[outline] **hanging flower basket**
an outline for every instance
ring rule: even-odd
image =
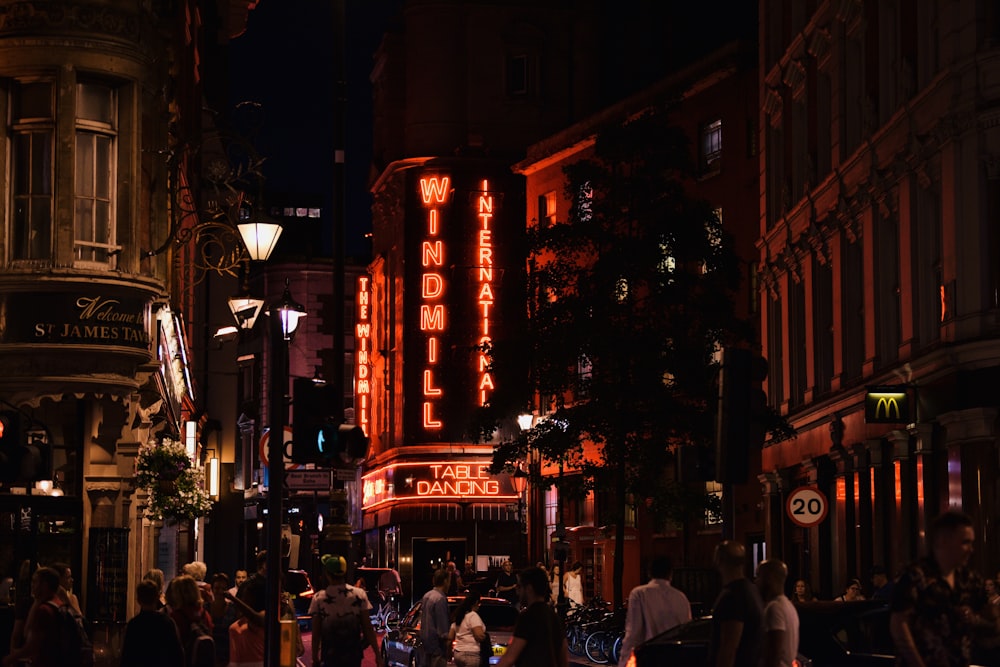
[[[147,491],[149,498],[148,512],[152,518],[168,521],[190,520],[206,514],[213,506],[205,488],[205,473],[203,468],[194,464],[181,442],[165,437],[161,442],[151,441],[140,448],[136,461],[136,484]]]

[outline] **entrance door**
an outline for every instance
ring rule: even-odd
[[[413,538],[412,581],[411,593],[414,601],[420,599],[424,593],[432,587],[433,575],[434,571],[445,566],[450,561],[454,562],[460,570],[465,561],[466,551],[466,540],[453,538]]]

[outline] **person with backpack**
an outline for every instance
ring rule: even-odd
[[[309,613],[312,618],[312,659],[314,667],[360,667],[366,644],[374,647],[375,662],[379,667],[383,665],[382,655],[377,649],[377,638],[369,616],[372,606],[364,590],[346,584],[347,562],[342,556],[327,554],[320,559],[328,582],[327,588],[315,595],[310,605]]]
[[[215,652],[213,636],[213,624],[210,616],[204,607],[202,597],[196,581],[189,575],[181,575],[174,578],[168,588],[168,603],[171,610],[170,616],[176,624],[185,653],[185,666],[190,667],[214,667],[215,659]]]
[[[23,660],[29,660],[33,667],[89,667],[93,665],[93,653],[92,646],[83,626],[82,617],[59,597],[60,574],[50,567],[41,567],[32,575],[31,590],[35,603],[26,625],[26,643],[3,658],[2,667],[9,667]]]
[[[126,625],[120,660],[120,667],[184,667],[184,654],[176,624],[170,617],[160,611],[160,589],[154,581],[144,579],[137,585],[135,594],[140,610]]]

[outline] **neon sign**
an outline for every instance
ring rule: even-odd
[[[440,272],[445,260],[445,248],[440,235],[440,208],[447,203],[451,196],[450,177],[434,177],[420,178],[421,201],[427,210],[425,236],[421,248],[421,301],[419,311],[419,329],[427,334],[422,387],[422,425],[425,430],[439,430],[443,424],[436,414],[435,409],[442,397],[442,390],[435,384],[434,368],[438,361],[439,337],[446,329],[446,310],[442,300],[445,289],[445,282]]]
[[[494,387],[493,379],[486,350],[482,348],[491,342],[491,310],[495,302],[493,286],[494,270],[492,225],[494,205],[494,196],[489,190],[488,182],[485,178],[482,182],[482,190],[477,199],[478,234],[476,243],[478,272],[477,277],[477,304],[479,308],[479,331],[477,363],[479,402],[481,406],[486,405]]]
[[[366,436],[370,434],[369,428],[371,417],[370,409],[372,393],[371,384],[371,333],[370,276],[362,275],[358,277],[356,297],[355,352],[356,357],[355,368],[355,414],[356,424],[361,427]]]
[[[508,476],[504,474],[493,475],[489,471],[490,463],[479,461],[435,461],[420,463],[403,463],[389,466],[364,475],[362,482],[362,507],[367,509],[373,506],[392,501],[410,500],[473,499],[493,501],[512,501],[518,497]]]

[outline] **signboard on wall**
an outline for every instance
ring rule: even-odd
[[[144,294],[121,294],[97,287],[93,289],[53,292],[28,292],[0,294],[0,310],[6,313],[6,326],[0,328],[0,344],[65,344],[127,347],[148,350],[150,342],[149,329],[151,299]]]
[[[865,423],[906,424],[911,422],[909,398],[905,384],[895,386],[882,386],[868,387],[865,400]]]
[[[404,463],[387,466],[364,475],[362,481],[362,507],[366,510],[388,501],[421,499],[426,500],[473,500],[502,502],[517,501],[518,496],[508,475],[504,473],[494,475],[489,472],[490,463],[482,461],[434,461],[436,462]]]

